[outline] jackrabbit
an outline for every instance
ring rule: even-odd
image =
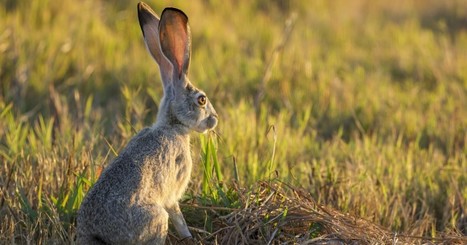
[[[105,170],[85,198],[78,213],[77,222],[77,244],[164,244],[168,230],[169,217],[181,238],[190,238],[191,235],[179,207],[178,202],[185,190],[190,178],[192,166],[189,131],[205,132],[216,127],[218,120],[216,112],[203,91],[195,87],[187,78],[191,52],[191,37],[187,16],[180,10],[173,8],[165,8],[160,19],[147,4],[140,2],[138,6],[138,15],[146,46],[148,50],[159,66],[164,92],[155,124],[151,127],[141,130],[128,144]]]

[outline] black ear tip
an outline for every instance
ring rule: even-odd
[[[139,11],[149,8],[149,7],[146,3],[142,2],[139,2],[137,5],[138,11]]]
[[[164,9],[161,15],[162,17],[164,14],[165,13],[173,13],[181,15],[187,20],[188,20],[188,16],[181,10],[177,8],[172,7],[168,7]]]
[[[139,2],[137,5],[138,17],[139,22],[142,29],[144,35],[144,33],[143,26],[152,21],[152,20],[156,20],[158,23],[158,19],[159,19],[156,13],[152,10],[150,6],[143,2]]]
[[[142,26],[147,22],[144,17],[146,11],[145,10],[145,6],[143,5],[147,5],[143,2],[139,2],[137,5],[138,18],[141,26]]]
[[[137,5],[138,16],[140,16],[145,10],[147,6],[144,2],[139,2]]]

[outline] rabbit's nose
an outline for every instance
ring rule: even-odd
[[[218,119],[218,115],[216,114],[212,114],[205,120],[207,128],[210,130],[214,129],[217,125],[219,120]]]
[[[214,118],[218,119],[218,115],[216,111],[212,105],[209,107],[209,112],[210,116],[214,117]]]

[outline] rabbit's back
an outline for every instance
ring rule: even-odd
[[[162,212],[157,207],[165,208],[176,203],[183,193],[188,183],[192,165],[189,147],[189,136],[183,136],[175,134],[164,128],[145,128],[136,135],[132,139],[119,155],[103,172],[84,200],[78,215],[78,229],[108,234],[119,231],[126,227],[130,229],[140,226],[133,223],[143,219],[147,212]],[[139,208],[138,212],[131,212],[135,208]],[[137,214],[142,217],[128,217]],[[157,206],[154,210],[152,205]]]
[[[184,189],[191,172],[191,159],[188,136],[183,136],[172,134],[163,128],[145,128],[136,135],[132,139],[119,155],[103,172],[92,191],[99,192],[90,194],[105,196],[107,200],[112,199],[112,195],[116,198],[120,198],[120,196],[131,196],[135,199],[127,198],[129,202],[141,200],[149,198],[148,202],[152,202],[161,204],[166,201],[168,197],[176,193],[178,188]]]

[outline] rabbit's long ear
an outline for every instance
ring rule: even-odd
[[[159,34],[159,18],[149,6],[143,2],[139,2],[137,7],[138,9],[138,17],[139,21],[143,34],[146,46],[149,52],[159,65],[161,76],[163,83],[164,89],[167,90],[171,84],[173,73],[173,68],[171,64],[167,59],[162,52],[160,43]]]
[[[190,29],[188,25],[188,17],[181,10],[174,8],[166,8],[162,13],[159,28],[161,48],[163,53],[172,64],[173,66],[173,84],[186,86],[186,79],[182,79],[187,72],[190,63],[191,41]]]

